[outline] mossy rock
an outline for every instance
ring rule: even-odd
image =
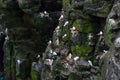
[[[72,10],[73,9],[70,3],[70,0],[63,0],[63,9],[68,12]]]
[[[68,76],[70,73],[68,69],[64,68],[62,63],[59,61],[55,61],[53,65],[53,69],[52,73],[54,76],[55,79],[58,75],[60,79],[61,77],[62,79],[63,74],[64,76]]]
[[[0,0],[0,8],[5,8],[5,3],[4,5],[3,0]]]
[[[112,31],[112,27],[108,21],[106,24],[106,33],[105,40],[105,44],[110,47],[112,43],[113,33],[110,31]]]
[[[84,33],[88,33],[92,32],[94,28],[93,27],[89,20],[77,20],[73,23],[73,27],[74,25],[80,32]]]
[[[72,51],[72,53],[84,58],[86,58],[88,55],[93,49],[91,46],[84,46],[76,45],[71,47]]]
[[[75,73],[70,73],[69,78],[68,76],[68,80],[81,80],[81,77],[83,76],[80,76]]]

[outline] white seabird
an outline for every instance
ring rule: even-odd
[[[77,29],[73,26],[74,27],[70,28],[71,31],[75,31],[73,30]]]
[[[59,30],[60,28],[60,26],[58,26],[57,25],[56,30]]]
[[[58,20],[61,21],[64,17],[62,14]]]
[[[66,58],[67,61],[68,59],[68,61],[72,59],[72,54],[70,52]]]
[[[19,65],[21,62],[21,60],[18,59],[17,62]]]
[[[47,11],[44,11],[44,14],[48,14]]]
[[[75,61],[76,61],[80,59],[79,56],[77,56],[72,59]]]
[[[90,33],[88,36],[88,38],[90,41],[93,37],[94,36]]]
[[[114,43],[115,47],[120,47],[120,37],[119,37],[115,39]]]
[[[92,66],[93,66],[92,61],[90,60],[88,60],[89,65]]]
[[[52,42],[53,41],[49,40],[48,45],[51,45]]]
[[[58,47],[59,43],[59,39],[56,40],[56,44]]]
[[[53,53],[53,51],[51,50],[48,52]]]
[[[49,13],[46,11],[44,11],[44,15],[45,17],[49,17]]]
[[[56,56],[58,54],[55,52],[53,52],[53,55]]]
[[[40,58],[40,55],[37,55],[37,58]]]
[[[66,21],[63,26],[65,27],[66,26],[69,24],[69,21]]]
[[[107,50],[103,50],[104,54],[105,53],[109,52]]]
[[[115,26],[117,24],[115,20],[113,19],[109,19],[109,22],[110,26]]]
[[[66,34],[65,34],[61,37],[64,38],[68,35]]]
[[[102,34],[103,36],[103,32],[101,30],[97,35],[101,36]]]

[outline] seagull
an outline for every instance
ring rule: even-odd
[[[62,14],[58,20],[61,21],[64,17]]]
[[[44,14],[47,14],[47,11],[44,11]]]
[[[101,36],[102,34],[103,36],[103,32],[101,30],[97,35]]]
[[[66,58],[67,62],[68,61],[72,59],[72,54],[70,52],[69,54]]]
[[[93,37],[94,36],[90,33],[88,36],[88,38],[90,41]]]
[[[48,11],[44,11],[44,15],[45,17],[49,17],[49,13],[46,12]]]
[[[120,37],[116,38],[118,39],[115,39],[114,43],[115,45],[115,47],[120,47]]]
[[[37,58],[40,58],[40,55],[37,55]]]
[[[17,62],[19,65],[21,62],[21,60],[18,59]]]
[[[113,19],[109,19],[109,22],[110,26],[115,26],[117,24],[115,20]]]
[[[56,40],[56,44],[58,47],[59,43],[59,39]]]
[[[48,52],[53,53],[53,51],[51,50]]]
[[[75,61],[76,61],[80,59],[79,56],[77,56],[72,59]]]
[[[69,21],[66,21],[63,26],[65,27],[66,26],[69,24]]]
[[[51,45],[52,42],[53,41],[49,40],[48,45]]]
[[[60,28],[60,26],[57,26],[56,29],[59,30]]]
[[[56,56],[58,54],[55,52],[53,52],[53,55]]]
[[[92,66],[93,66],[92,61],[90,60],[88,60],[89,65]]]
[[[104,54],[105,53],[109,52],[107,50],[103,50]]]
[[[66,34],[65,34],[61,37],[64,38],[68,35]]]
[[[71,31],[75,31],[73,30],[77,29],[73,26],[74,27],[70,28]]]

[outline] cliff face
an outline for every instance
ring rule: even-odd
[[[51,67],[49,71],[48,68],[43,69],[46,71],[42,75],[47,76],[42,78],[44,79],[42,80],[57,80],[55,79],[64,80],[118,80],[120,79],[119,72],[120,65],[119,58],[120,60],[119,53],[119,10],[116,8],[119,8],[119,1],[115,1],[113,0],[109,1],[101,0],[103,1],[95,0],[96,1],[90,0],[82,0],[84,1],[76,0],[63,0],[63,11],[61,12],[61,16],[59,19],[59,24],[56,28],[53,34],[53,38],[51,43],[47,47],[43,57],[45,57],[43,59],[45,62],[45,66],[47,66]],[[49,58],[50,61],[54,60],[52,65],[47,64],[46,62]]]
[[[4,63],[5,67],[4,71],[6,80],[120,80],[120,56],[119,49],[120,45],[119,22],[120,10],[119,12],[120,5],[120,1],[118,0],[62,0],[64,1],[58,0],[0,0],[0,22],[1,28],[8,28],[9,41],[6,48],[5,52]],[[3,71],[0,72],[1,80],[3,75]],[[1,64],[3,62],[3,58],[2,60]]]

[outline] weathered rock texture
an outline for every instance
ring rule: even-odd
[[[5,67],[4,72],[5,76],[5,80],[119,80],[120,78],[120,34],[119,29],[120,31],[119,25],[120,19],[120,0],[62,0],[64,1],[58,0],[0,0],[0,25],[4,27],[8,28],[9,41],[6,48],[6,56],[7,56],[4,60]],[[0,74],[0,79],[4,78],[3,77],[3,72],[1,69]],[[60,15],[64,15],[62,19],[59,19]],[[44,12],[45,10],[49,13]],[[79,58],[74,59],[78,56]],[[46,46],[48,41],[48,46]],[[4,54],[0,53],[2,56]],[[59,25],[58,23],[59,20]]]

